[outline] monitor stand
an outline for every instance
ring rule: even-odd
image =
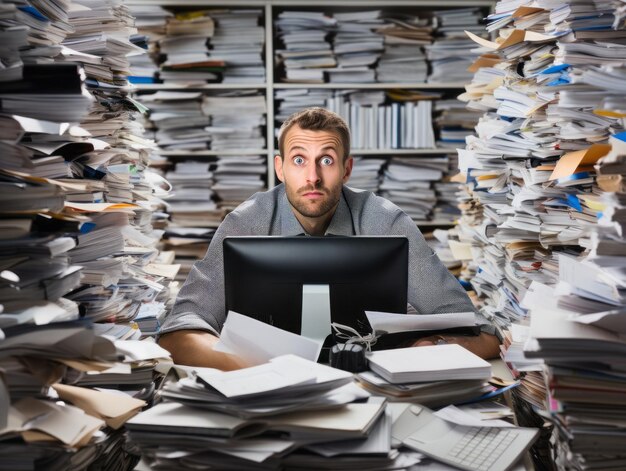
[[[330,289],[328,285],[307,285],[302,286],[302,302],[301,335],[303,336],[323,343],[331,333]]]

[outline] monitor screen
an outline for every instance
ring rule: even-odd
[[[322,333],[324,339],[331,332],[330,321],[350,326],[363,333],[371,332],[364,310],[405,313],[407,306],[408,258],[408,238],[395,236],[315,237],[244,236],[240,237],[228,237],[223,240],[226,311],[232,310],[288,331],[314,338]],[[324,315],[324,307],[330,297],[330,314]]]

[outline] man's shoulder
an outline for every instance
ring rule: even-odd
[[[256,232],[264,232],[270,225],[278,204],[278,201],[283,191],[282,186],[277,186],[269,190],[256,193],[238,206],[226,216],[225,223],[229,226],[235,226],[240,230]]]
[[[352,188],[344,185],[344,196],[352,212],[358,214],[387,218],[393,220],[404,213],[396,204],[385,198],[375,194],[370,191]]]
[[[276,186],[269,190],[256,193],[238,206],[230,213],[243,216],[259,216],[266,212],[269,214],[273,213],[278,203],[279,198],[283,192],[282,184],[281,186]]]

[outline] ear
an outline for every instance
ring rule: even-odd
[[[344,171],[343,182],[345,185],[349,179],[351,175],[354,162],[353,157],[349,156],[346,160],[344,164]]]
[[[280,155],[275,155],[274,160],[274,164],[275,172],[278,178],[281,182],[284,182],[283,164],[283,160]]]

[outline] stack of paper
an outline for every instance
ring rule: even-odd
[[[253,90],[243,91],[213,95],[207,94],[203,96],[202,107],[203,114],[211,117],[210,126],[204,129],[211,135],[211,150],[265,149],[266,141],[262,129],[266,122],[266,104],[264,96]]]
[[[494,389],[484,379],[464,380],[440,380],[420,382],[404,382],[400,383],[388,381],[378,374],[370,371],[358,373],[358,379],[363,387],[374,394],[383,396],[393,402],[412,402],[431,407],[438,407],[455,403],[459,403],[478,398]]]
[[[225,210],[232,210],[242,202],[257,192],[262,191],[266,188],[265,179],[267,172],[266,158],[263,156],[229,156],[225,157],[219,157],[216,165],[215,176],[215,184],[213,188],[218,198],[218,207]]]
[[[24,80],[2,82],[2,112],[0,138],[3,156],[0,172],[3,215],[0,221],[0,258],[2,269],[0,292],[2,339],[0,343],[0,432],[3,441],[11,440],[10,460],[3,451],[3,467],[67,469],[79,462],[87,468],[107,454],[100,464],[119,470],[132,460],[122,446],[124,434],[99,431],[107,424],[117,428],[145,403],[130,397],[143,388],[142,397],[152,400],[155,360],[169,355],[153,343],[142,342],[137,351],[125,344],[142,335],[131,321],[142,306],[167,301],[171,266],[155,266],[161,232],[151,226],[152,213],[160,206],[161,180],[147,169],[153,143],[141,137],[143,130],[136,115],[145,108],[127,96],[128,55],[139,52],[130,15],[121,2],[84,1],[19,5],[21,13],[38,20],[26,23],[33,41],[32,62],[45,58],[44,48],[58,62],[24,67]],[[51,385],[61,383],[60,389],[101,373],[121,375],[129,388],[114,404],[133,403],[129,410],[109,406],[112,397],[82,401],[96,391],[74,390],[60,402]],[[99,386],[112,387],[124,381],[99,378]]]
[[[210,122],[210,117],[202,112],[201,104],[202,94],[198,92],[187,92],[159,91],[155,93],[138,95],[138,99],[148,107],[150,111],[149,119],[152,127],[156,129],[154,136],[159,146],[164,149],[181,150],[207,149],[211,140],[211,134],[204,129]]]
[[[165,83],[201,83],[218,81],[219,76],[223,71],[226,65],[224,58],[211,56],[208,45],[209,40],[215,33],[215,22],[208,11],[184,11],[175,13],[173,17],[168,17],[165,32],[165,37],[157,38],[158,51],[166,59],[159,62],[161,70],[159,76]]]
[[[273,359],[268,363],[242,370],[232,372],[206,371],[198,371],[195,378],[186,378],[165,387],[163,396],[168,399],[199,408],[222,412],[244,418],[268,416],[295,410],[319,410],[348,403],[365,396],[351,384],[353,374],[309,361],[293,355],[284,355]]]
[[[216,22],[215,32],[210,41],[210,48],[209,57],[224,59],[225,67],[222,77],[222,83],[265,83],[265,70],[263,58],[265,35],[264,27],[260,23],[263,13],[261,9],[247,9],[245,10],[223,10],[211,12],[211,16]]]
[[[459,166],[465,175],[468,194],[462,198],[463,216],[458,231],[460,244],[469,248],[468,272],[475,272],[472,282],[483,304],[482,312],[493,318],[495,324],[509,330],[511,340],[503,355],[523,384],[516,396],[549,411],[559,432],[557,457],[562,466],[576,468],[592,462],[599,467],[609,466],[609,457],[622,456],[614,441],[623,439],[624,429],[618,418],[624,414],[622,401],[612,402],[613,393],[624,393],[622,380],[608,373],[623,370],[619,329],[624,304],[623,239],[623,149],[624,112],[621,79],[625,60],[623,54],[624,22],[615,22],[613,3],[580,5],[569,2],[540,2],[532,6],[499,2],[488,29],[498,33],[497,41],[489,41],[468,33],[484,53],[472,67],[477,73],[462,97],[472,109],[486,111],[476,128],[477,137],[468,136],[466,148],[459,150]],[[541,377],[533,360],[545,360],[549,377]],[[530,324],[530,337],[521,345],[519,332]]]
[[[326,100],[333,98],[333,91],[329,90],[311,89],[302,88],[304,89],[293,89],[275,90],[274,98],[277,105],[277,110],[275,117],[278,124],[275,129],[279,129],[279,124],[283,122],[292,114],[308,107],[326,107]]]
[[[276,51],[276,62],[283,65],[285,69],[284,77],[280,80],[290,82],[321,83],[325,82],[324,72],[325,68],[334,68],[337,64],[331,45],[327,38],[328,32],[332,30],[336,24],[336,20],[327,16],[322,12],[304,11],[281,11],[274,23],[283,47],[277,46]]]
[[[397,452],[392,451],[390,441],[390,422],[385,413],[385,401],[374,400],[364,403],[352,403],[369,395],[353,384],[351,374],[291,355],[274,358],[270,363],[226,373],[208,369],[197,369],[188,378],[166,385],[164,396],[168,402],[161,403],[131,419],[127,424],[132,442],[141,448],[143,459],[150,463],[157,459],[182,469],[193,467],[193,463],[202,459],[205,464],[217,467],[229,464],[244,469],[276,467],[291,460],[302,460],[302,455],[310,453],[317,463],[316,470],[330,467],[335,453],[325,453],[324,446],[332,446],[347,459],[357,454],[374,455],[384,464],[388,465],[398,458]],[[166,446],[186,455],[188,459],[181,461],[174,455],[166,458],[161,452]]]
[[[405,383],[426,382],[450,380],[487,380],[491,375],[491,367],[489,363],[457,344],[414,347],[370,352],[367,356],[370,368],[374,372],[390,383]]]
[[[392,157],[384,173],[384,177],[380,187],[381,195],[389,199],[401,208],[416,221],[422,221],[430,219],[434,208],[437,202],[437,196],[431,182],[440,181],[448,168],[448,157],[432,157],[415,159],[399,157]]]
[[[456,82],[467,83],[471,78],[473,73],[467,70],[478,54],[473,50],[476,46],[461,32],[470,31],[476,34],[485,34],[481,24],[482,14],[479,8],[462,8],[458,9],[440,10],[434,12],[437,26],[435,40],[432,45],[425,45],[425,51],[431,67],[427,82]]]
[[[355,188],[367,190],[378,194],[381,180],[382,169],[386,162],[386,160],[381,158],[376,158],[354,157],[354,167],[349,181],[349,185]]]
[[[384,18],[391,24],[377,31],[384,36],[384,51],[376,67],[377,81],[394,83],[405,82],[425,82],[428,66],[421,46],[432,43],[432,34],[433,28],[428,19],[410,15],[389,15]]]
[[[214,182],[212,169],[216,165],[210,162],[190,161],[176,162],[174,169],[167,172],[165,176],[172,186],[172,194],[168,197],[166,209],[169,213],[171,222],[165,232],[164,236],[165,248],[175,252],[175,262],[183,267],[179,272],[176,278],[184,280],[189,272],[192,262],[203,257],[214,233],[225,215],[224,211],[217,208],[216,197],[213,188]]]

